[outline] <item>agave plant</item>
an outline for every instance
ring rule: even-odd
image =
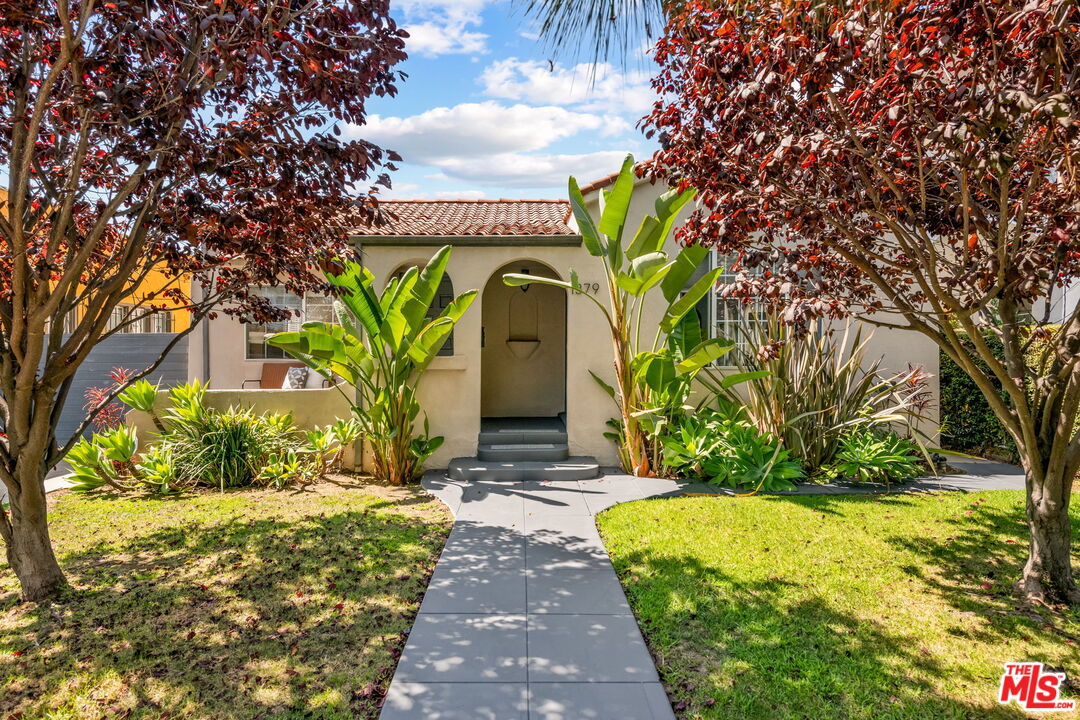
[[[507,286],[546,284],[577,293],[594,303],[608,324],[614,352],[615,387],[603,382],[594,372],[593,376],[615,401],[619,412],[617,437],[620,447],[620,460],[624,471],[640,476],[654,475],[654,455],[647,421],[641,419],[652,412],[650,396],[677,376],[698,371],[729,350],[733,344],[723,339],[706,339],[684,350],[678,360],[665,350],[668,338],[715,283],[722,269],[708,271],[687,289],[690,280],[708,256],[708,248],[694,246],[684,248],[672,259],[663,249],[679,211],[694,198],[695,190],[669,191],[655,201],[655,215],[645,216],[629,244],[625,242],[627,219],[635,187],[634,158],[628,155],[611,190],[603,191],[599,223],[594,223],[575,178],[569,178],[569,197],[586,250],[602,264],[607,288],[606,303],[583,290],[577,271],[570,269],[568,281],[523,274],[507,274],[502,277]],[[647,294],[658,288],[666,304],[660,325],[650,343],[641,336]]]
[[[431,437],[416,394],[415,386],[458,322],[478,294],[474,289],[458,295],[435,320],[426,317],[445,271],[452,250],[447,246],[439,249],[423,269],[411,268],[400,277],[391,280],[381,295],[375,293],[373,273],[355,262],[345,262],[341,272],[328,274],[328,281],[338,290],[334,306],[338,323],[306,322],[299,331],[278,333],[266,339],[327,378],[339,377],[358,391],[359,404],[348,398],[371,448],[376,477],[400,485],[418,478],[424,461],[442,444],[442,437]]]

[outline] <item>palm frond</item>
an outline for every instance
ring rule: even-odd
[[[622,62],[642,48],[662,31],[665,23],[665,9],[672,4],[671,0],[514,0],[515,7],[526,17],[538,23],[538,29],[542,40],[557,54],[567,54],[573,59],[584,59],[599,62],[614,60]]]

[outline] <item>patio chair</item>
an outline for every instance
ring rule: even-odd
[[[261,377],[257,379],[250,379],[242,381],[242,389],[246,389],[249,383],[258,383],[258,389],[281,389],[289,368],[300,367],[305,367],[303,363],[295,362],[267,362],[262,364],[261,373]]]

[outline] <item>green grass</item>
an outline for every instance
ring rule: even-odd
[[[1038,660],[1064,670],[1070,679],[1067,697],[1080,697],[1080,613],[1028,609],[1011,593],[1026,551],[1022,493],[1001,491],[972,494],[718,498],[685,498],[634,502],[613,508],[600,516],[600,529],[680,718],[846,718],[926,720],[940,718],[1024,718],[1017,706],[998,706],[995,697],[1004,661]],[[1080,537],[1080,523],[1074,515],[1074,536]]]
[[[62,493],[53,500],[51,524],[55,547],[73,588],[63,602],[36,607],[18,602],[14,575],[0,564],[0,717],[39,718],[374,718],[451,522],[442,506],[418,490],[322,484],[309,492],[239,491],[190,494],[176,499],[136,498],[89,498]]]

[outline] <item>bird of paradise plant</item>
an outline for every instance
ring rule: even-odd
[[[593,377],[615,401],[619,411],[617,436],[623,470],[642,477],[654,474],[655,466],[646,416],[652,413],[650,397],[670,364],[671,373],[694,373],[731,349],[732,342],[721,338],[706,339],[690,349],[675,363],[662,350],[682,320],[716,283],[722,268],[711,269],[690,285],[690,280],[707,257],[709,249],[698,246],[684,247],[672,258],[663,249],[679,212],[694,198],[695,190],[670,190],[655,200],[655,215],[646,215],[629,244],[623,243],[635,182],[633,157],[628,155],[611,190],[602,191],[599,223],[593,222],[575,177],[569,179],[569,199],[587,252],[601,261],[607,289],[607,303],[584,291],[576,270],[570,270],[568,281],[523,274],[505,274],[502,280],[511,287],[540,283],[575,292],[593,302],[605,318],[612,340],[615,387],[609,385],[593,372]],[[666,304],[661,321],[651,343],[641,338],[647,293],[658,286]]]
[[[370,445],[376,477],[398,486],[418,478],[424,462],[443,442],[443,437],[430,437],[428,421],[417,398],[416,385],[478,293],[474,289],[460,294],[434,319],[426,318],[449,260],[451,248],[446,246],[438,250],[423,269],[411,268],[400,277],[391,280],[380,296],[374,289],[374,274],[354,261],[344,262],[342,271],[327,274],[327,279],[337,292],[334,308],[339,323],[307,322],[297,331],[277,333],[267,339],[326,378],[340,377],[358,392],[349,401]]]

